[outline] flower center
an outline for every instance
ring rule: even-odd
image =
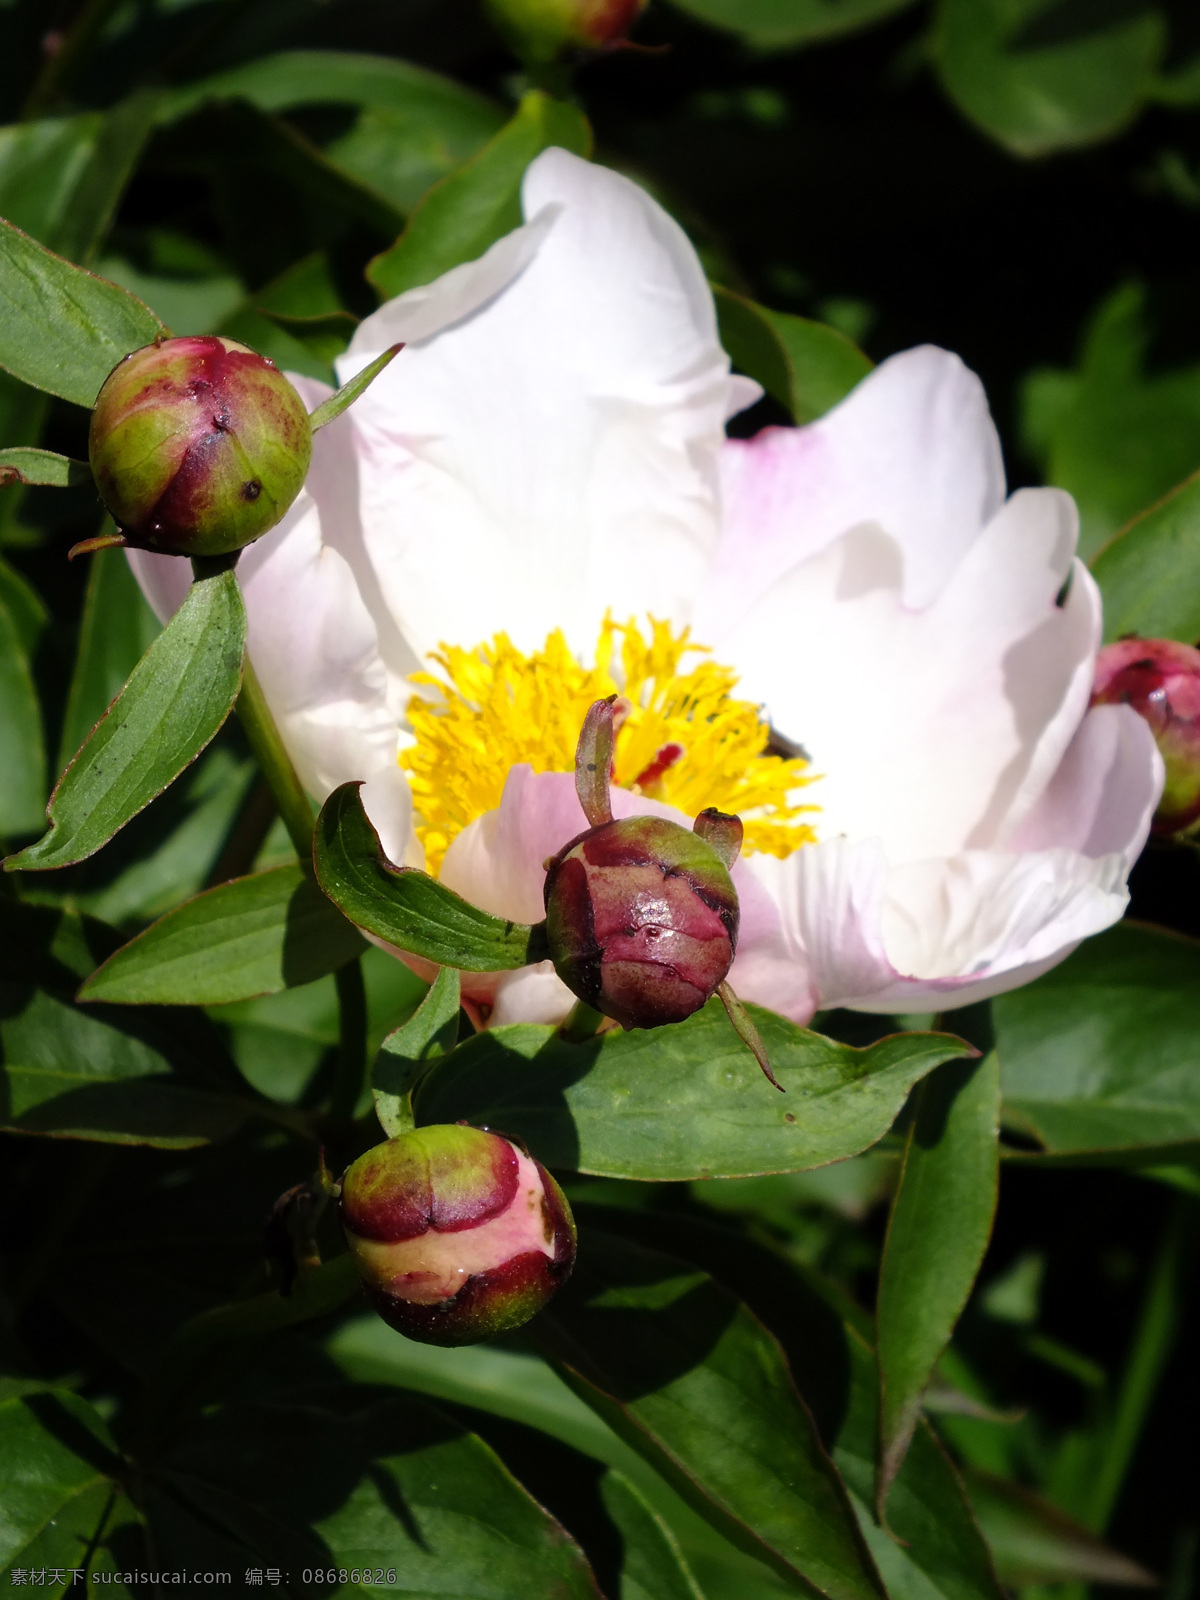
[[[621,625],[606,617],[599,634],[593,666],[580,664],[557,629],[534,655],[522,655],[504,633],[470,651],[445,644],[430,658],[443,674],[416,673],[411,681],[438,690],[438,698],[412,697],[407,714],[416,742],[399,756],[413,791],[417,834],[425,849],[428,870],[436,874],[452,839],[481,814],[498,806],[510,768],[526,762],[537,772],[573,772],[576,742],[585,712],[595,700],[617,693],[619,729],[615,747],[613,781],[623,788],[667,802],[691,817],[710,806],[742,816],[745,849],[785,857],[816,836],[801,816],[820,807],[795,803],[795,792],[814,780],[804,759],[770,753],[771,730],[754,704],[733,697],[737,674],[711,659],[706,647],[691,643],[689,629],[677,634],[668,623],[649,618],[649,638],[633,620]]]

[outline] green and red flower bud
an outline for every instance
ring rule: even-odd
[[[575,1253],[575,1226],[565,1197],[547,1170],[507,1139],[492,1132],[457,1124],[420,1128],[380,1144],[359,1157],[343,1175],[340,1204],[343,1227],[368,1298],[384,1321],[413,1340],[448,1346],[475,1342],[521,1326],[540,1310],[570,1273]]]
[[[652,816],[638,816],[595,826],[571,841],[548,864],[544,890],[548,946],[559,977],[579,998],[629,1029],[683,1021],[715,994],[726,978],[736,950],[740,906],[727,866],[709,841],[669,820]]]
[[[647,0],[488,0],[489,9],[497,25],[519,54],[530,63],[544,64],[571,50],[601,50],[615,48],[620,44],[646,5]]]
[[[312,432],[306,406],[288,379],[268,360],[232,340],[211,336],[166,339],[131,353],[112,371],[100,391],[91,420],[88,455],[99,493],[129,545],[184,556],[211,556],[233,552],[261,536],[280,521],[303,486],[311,458]]]
[[[1096,664],[1093,704],[1127,704],[1137,711],[1151,728],[1166,768],[1165,788],[1152,823],[1152,831],[1159,836],[1189,836],[1200,832],[1200,650],[1172,640],[1129,638],[1101,649]]]

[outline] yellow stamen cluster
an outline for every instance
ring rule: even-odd
[[[623,697],[617,713],[629,706],[616,738],[614,782],[664,801],[693,817],[708,806],[743,817],[745,849],[784,857],[816,837],[800,815],[820,808],[792,803],[795,790],[813,781],[804,760],[767,754],[770,731],[757,706],[733,697],[737,676],[667,623],[651,619],[648,641],[633,620],[621,625],[606,618],[599,635],[594,666],[581,665],[558,630],[532,655],[521,654],[503,633],[472,650],[445,645],[431,657],[444,676],[417,673],[411,681],[436,691],[432,699],[414,695],[407,712],[416,742],[399,757],[410,779],[428,869],[436,874],[451,840],[481,814],[498,806],[510,767],[526,762],[537,772],[573,772],[575,749],[585,711],[595,700],[614,694]],[[659,773],[660,755],[669,746],[682,747],[682,755]],[[684,669],[684,657],[700,658]]]

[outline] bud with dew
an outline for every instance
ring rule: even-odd
[[[302,397],[272,362],[234,341],[210,335],[164,339],[127,355],[105,380],[92,413],[88,454],[98,490],[126,545],[183,556],[214,556],[236,551],[261,536],[281,520],[304,484],[312,453],[312,426]]]
[[[619,46],[645,6],[648,0],[487,0],[488,8],[497,26],[509,41],[516,52],[532,65],[545,64],[572,50],[605,50]]]
[[[383,1321],[415,1341],[447,1346],[472,1343],[521,1326],[540,1310],[570,1273],[576,1249],[575,1227],[566,1199],[550,1174],[526,1153],[501,1135],[462,1124],[422,1127],[390,1139],[359,1156],[342,1177],[340,1205],[344,1231],[367,1296]]]
[[[1164,790],[1152,823],[1152,833],[1165,837],[1193,837],[1200,832],[1200,650],[1176,641],[1130,637],[1101,649],[1096,664],[1093,704],[1128,704],[1149,724],[1164,762],[1166,774]]]
[[[594,703],[587,714],[576,753],[576,789],[589,827],[547,861],[544,894],[547,944],[558,976],[579,999],[629,1030],[683,1021],[716,994],[721,998],[737,1031],[753,1051],[770,1081],[775,1083],[758,1033],[726,980],[737,945],[740,910],[730,871],[741,849],[741,820],[709,808],[697,817],[692,832],[670,820],[648,815],[614,820],[610,802],[610,777],[614,736],[613,697]]]

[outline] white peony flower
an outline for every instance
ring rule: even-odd
[[[954,356],[928,346],[890,358],[820,422],[729,442],[723,423],[758,393],[730,373],[701,266],[681,230],[642,190],[613,172],[551,149],[532,164],[524,184],[526,224],[475,261],[390,302],[363,323],[338,368],[343,382],[396,339],[408,346],[357,404],[319,435],[307,488],[282,524],[242,555],[251,655],[302,779],[318,800],[344,780],[365,779],[364,801],[392,858],[428,863],[450,887],[499,916],[539,921],[544,859],[584,826],[568,772],[583,709],[616,688],[634,707],[617,741],[615,813],[656,810],[685,820],[710,803],[744,814],[750,851],[736,867],[744,924],[731,980],[740,995],[805,1022],[819,1006],[918,1012],[956,1007],[1027,982],[1119,916],[1163,781],[1148,727],[1126,706],[1087,707],[1100,631],[1100,595],[1075,553],[1076,507],[1057,489],[1021,490],[1007,500],[999,444],[979,381]],[[560,1019],[572,999],[548,965],[468,980],[494,1021]],[[189,577],[185,563],[135,551],[131,564],[161,616],[178,604]],[[327,391],[299,379],[310,405]]]

